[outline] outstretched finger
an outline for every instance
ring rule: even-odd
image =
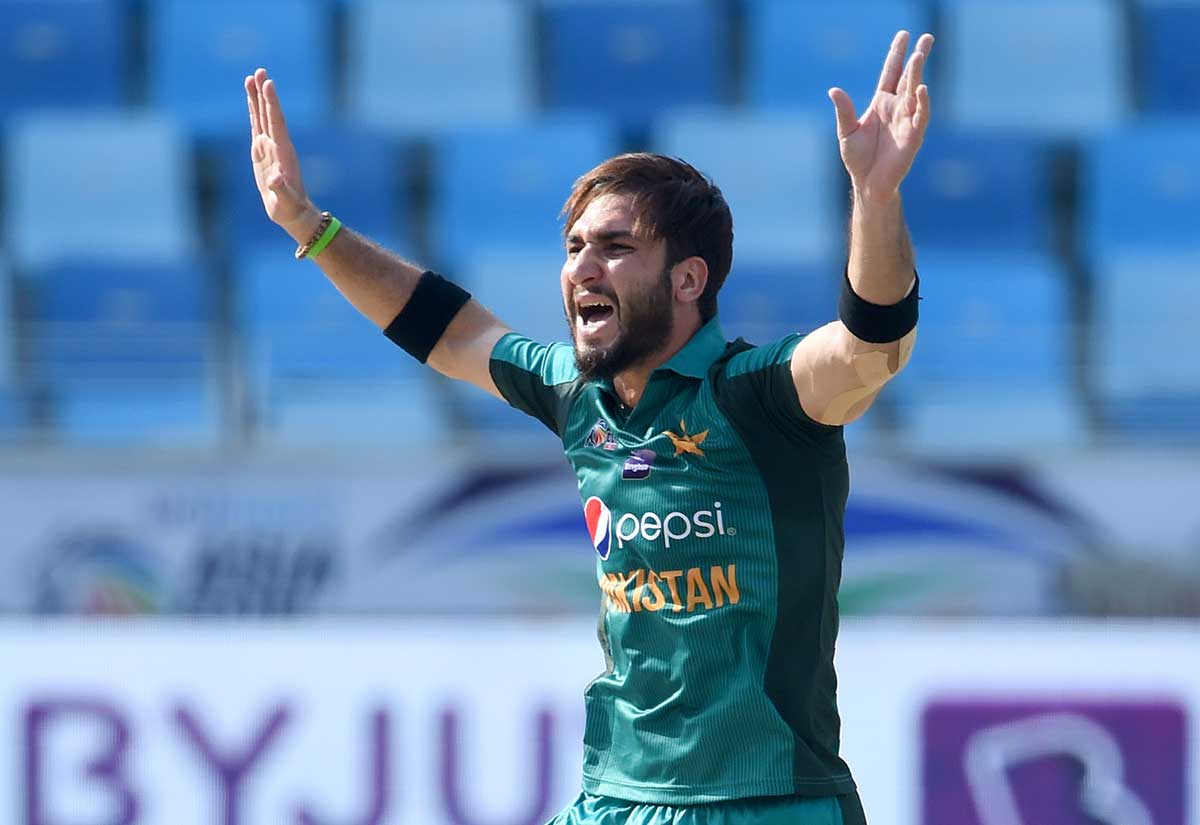
[[[256,97],[261,133],[270,136],[269,123],[267,117],[267,110],[264,89],[268,76],[266,69],[259,67],[254,74],[256,89]]]
[[[284,143],[288,141],[288,132],[277,90],[274,80],[267,80],[264,86],[264,95],[266,103],[266,121],[269,136],[278,143]]]
[[[921,137],[928,126],[930,118],[930,100],[928,86],[923,83],[916,88],[916,108],[912,122],[914,128]]]
[[[927,58],[931,52],[935,39],[931,33],[926,32],[919,37],[914,49],[923,53]]]
[[[935,40],[931,34],[925,33],[918,40],[914,48],[913,53],[907,65],[905,75],[901,81],[899,94],[913,94],[918,86],[923,82],[923,71]]]
[[[914,51],[909,60],[902,78],[897,89],[897,94],[902,100],[910,113],[916,110],[916,89],[920,85],[925,55],[918,51]]]
[[[904,64],[904,56],[907,50],[909,38],[909,33],[905,30],[901,30],[895,35],[884,64],[878,84],[877,91],[889,93],[895,93],[900,80]]]
[[[260,114],[258,106],[258,93],[253,75],[245,77],[244,86],[247,96],[247,101],[250,125],[250,130],[252,143],[258,135],[262,133]]]
[[[837,122],[837,134],[840,140],[855,132],[859,124],[853,103],[848,94],[842,89],[836,87],[829,90],[828,94],[835,107]]]

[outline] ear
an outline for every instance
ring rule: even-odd
[[[683,303],[693,303],[698,301],[703,294],[707,284],[708,276],[708,268],[704,259],[698,256],[693,256],[685,259],[674,265],[671,273],[674,299]]]

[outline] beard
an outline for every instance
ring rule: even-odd
[[[673,320],[672,286],[669,266],[651,287],[643,293],[631,295],[622,303],[610,292],[603,293],[615,303],[614,321],[619,319],[619,327],[616,339],[606,347],[590,347],[582,350],[576,338],[576,322],[577,308],[572,300],[567,319],[574,348],[577,369],[584,380],[612,379],[619,373],[637,364],[662,349],[669,339]]]

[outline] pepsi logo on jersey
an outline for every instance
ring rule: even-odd
[[[592,496],[585,502],[584,509],[586,525],[593,544],[601,559],[607,560],[610,554],[611,540],[611,512],[605,503],[599,498]]]
[[[691,514],[675,511],[660,515],[651,511],[638,515],[630,513],[614,515],[602,499],[593,495],[584,502],[585,521],[593,544],[601,558],[607,560],[610,554],[612,541],[615,535],[618,548],[624,548],[626,543],[639,539],[653,543],[662,542],[662,547],[669,549],[676,542],[689,538],[702,539],[736,534],[736,530],[725,525],[721,502],[714,502],[712,509],[700,509]]]

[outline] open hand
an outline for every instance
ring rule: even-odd
[[[877,89],[865,113],[859,119],[848,93],[837,87],[828,90],[835,107],[841,157],[856,190],[867,197],[887,197],[895,193],[912,164],[928,126],[930,109],[928,88],[922,81],[922,71],[935,39],[928,33],[921,35],[906,67],[903,62],[909,45],[909,32],[901,31],[896,34],[884,64]]]
[[[307,197],[301,178],[298,158],[288,132],[275,84],[265,69],[259,68],[254,74],[246,77],[244,82],[247,98],[251,131],[251,155],[256,183],[268,216],[301,243],[308,238],[319,222],[319,214]]]

